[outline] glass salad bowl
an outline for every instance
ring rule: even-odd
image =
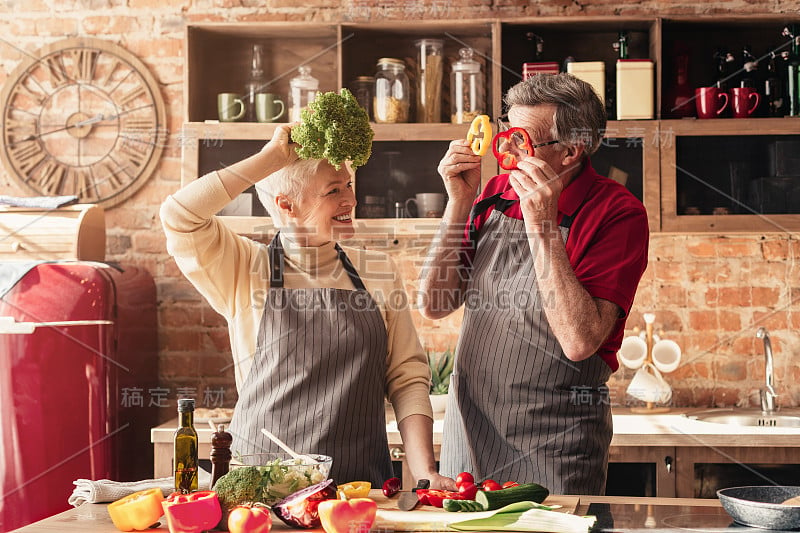
[[[321,482],[327,479],[333,462],[331,457],[323,455],[307,454],[305,459],[293,459],[289,454],[281,453],[263,453],[258,454],[234,456],[230,466],[230,470],[248,468],[261,475],[252,476],[253,483],[259,484],[255,489],[256,501],[270,505],[301,489]]]

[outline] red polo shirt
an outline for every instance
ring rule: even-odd
[[[649,236],[647,215],[643,205],[629,190],[615,181],[597,174],[587,159],[585,167],[562,192],[558,201],[558,222],[566,215],[574,216],[566,244],[566,252],[578,280],[593,297],[605,299],[618,305],[624,312],[598,353],[615,372],[618,367],[617,352],[622,341],[626,317],[632,305],[638,284],[647,265]],[[519,199],[509,183],[509,174],[501,174],[490,179],[477,201],[501,192],[503,199]],[[521,204],[515,203],[504,212],[506,216],[522,220]],[[486,212],[476,218],[475,223],[479,231],[494,207],[490,207]]]

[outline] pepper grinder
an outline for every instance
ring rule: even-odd
[[[212,464],[211,483],[210,487],[211,489],[219,478],[228,473],[230,463],[232,456],[230,448],[232,443],[232,435],[228,432],[224,430],[225,426],[220,424],[212,436],[210,458]]]

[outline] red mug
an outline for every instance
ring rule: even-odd
[[[730,97],[733,116],[736,118],[746,118],[752,115],[758,107],[760,100],[760,96],[756,89],[751,87],[739,87],[730,89]]]
[[[727,94],[716,87],[703,87],[695,89],[695,102],[698,118],[708,119],[718,117],[727,107],[729,98]]]

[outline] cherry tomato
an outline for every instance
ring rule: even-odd
[[[514,481],[507,481],[502,484],[502,487],[503,489],[511,487],[517,486],[520,484]]]
[[[488,479],[483,481],[481,485],[482,490],[486,491],[490,491],[499,490],[503,488],[499,483],[492,479]]]
[[[468,472],[462,472],[457,475],[456,480],[456,486],[459,487],[464,484],[468,482],[474,484],[474,478],[472,474]]]
[[[396,477],[393,477],[388,479],[383,483],[382,488],[382,492],[386,497],[390,497],[396,494],[400,491],[401,487],[401,483],[400,479]]]
[[[476,485],[472,482],[467,481],[462,483],[458,488],[459,493],[464,499],[469,500],[474,500],[478,489]]]

